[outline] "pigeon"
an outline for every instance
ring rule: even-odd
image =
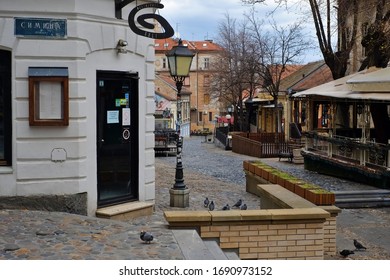
[[[221,209],[224,210],[230,210],[230,208],[229,204],[227,204]]]
[[[149,243],[150,244],[153,239],[153,235],[150,233],[143,231],[141,231],[140,235],[140,239],[146,243]]]
[[[214,203],[212,200],[208,206],[210,211],[213,211],[215,207]]]
[[[354,254],[354,251],[346,249],[345,249],[341,251],[340,250],[340,255],[341,255],[345,258],[352,254]]]
[[[242,199],[240,199],[231,207],[234,207],[239,208],[242,204]]]
[[[207,197],[206,197],[204,201],[204,206],[206,209],[209,205],[209,201]]]
[[[240,209],[243,210],[247,210],[247,206],[248,205],[244,204],[240,206]]]
[[[355,239],[353,241],[354,247],[355,245],[356,250],[366,250],[367,248],[363,246],[360,242]]]

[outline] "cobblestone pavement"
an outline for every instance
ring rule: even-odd
[[[0,259],[164,259],[183,259],[183,256],[163,217],[163,211],[169,209],[169,190],[174,183],[175,165],[175,157],[156,158],[156,210],[153,215],[123,222],[69,214],[19,210],[0,210]],[[195,137],[184,140],[183,161],[185,182],[190,191],[190,210],[199,210],[204,209],[202,204],[205,197],[215,201],[217,210],[227,203],[231,205],[240,198],[247,204],[249,209],[260,209],[259,198],[245,191],[245,178],[241,161],[253,158],[226,151],[209,143],[203,143],[204,138]],[[358,239],[369,249],[352,255],[351,259],[390,259],[390,208],[380,209],[344,209],[338,218],[337,241],[338,250],[353,249],[352,239]],[[330,190],[341,190],[372,189],[372,187],[350,182],[304,170],[303,166],[273,159],[264,159],[265,162],[306,180],[312,181]],[[153,244],[145,244],[140,241],[139,233],[142,229],[152,232],[155,238]],[[333,259],[340,259],[337,255]]]

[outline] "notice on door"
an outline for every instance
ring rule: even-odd
[[[119,111],[107,111],[107,124],[115,124],[119,123]]]
[[[131,123],[130,116],[130,108],[123,108],[122,111],[122,126],[130,126],[130,121]]]

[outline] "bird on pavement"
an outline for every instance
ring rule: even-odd
[[[242,204],[242,199],[240,199],[231,207],[234,207],[239,208]]]
[[[140,239],[146,243],[149,243],[150,244],[153,239],[153,235],[150,233],[145,231],[141,231],[140,235]]]
[[[355,239],[354,238],[353,242],[356,249],[357,250],[366,250],[367,248],[363,246],[360,242]]]
[[[345,258],[352,254],[354,254],[354,251],[346,249],[345,249],[341,251],[340,250],[340,255],[341,255]]]
[[[214,203],[212,200],[208,206],[210,211],[213,211],[215,207]]]
[[[209,205],[209,199],[206,197],[204,201],[204,206],[206,209]]]
[[[240,209],[243,210],[247,210],[247,206],[248,205],[244,204],[240,206]]]
[[[221,209],[224,210],[230,210],[230,208],[229,204],[227,204]]]

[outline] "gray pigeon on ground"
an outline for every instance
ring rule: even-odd
[[[366,250],[367,248],[363,246],[360,242],[355,239],[353,241],[354,245],[357,250]]]
[[[231,207],[234,207],[239,208],[242,204],[242,199],[240,199]]]
[[[345,249],[341,251],[340,250],[340,255],[341,255],[345,258],[352,254],[354,254],[354,251],[346,249]]]
[[[214,210],[215,206],[213,201],[211,201],[208,207],[209,207],[209,210],[212,211]]]
[[[243,210],[247,210],[247,206],[248,205],[244,204],[240,206],[240,209]]]
[[[150,244],[153,239],[153,235],[151,233],[143,231],[141,231],[140,235],[140,239],[146,243],[149,243]]]
[[[221,209],[224,210],[230,210],[230,206],[227,204]]]
[[[207,197],[206,197],[204,201],[204,206],[206,209],[209,205],[209,201]]]

